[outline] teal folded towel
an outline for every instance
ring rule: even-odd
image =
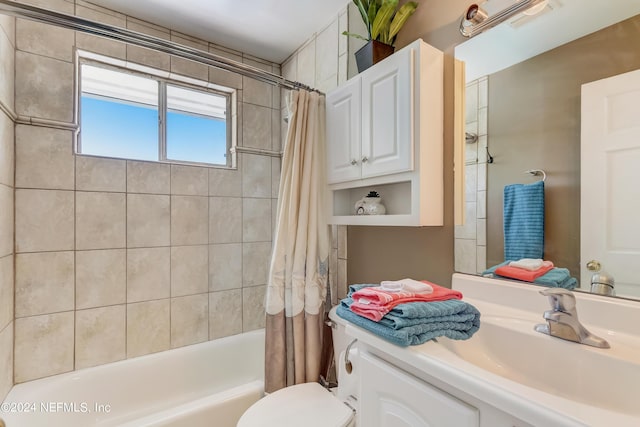
[[[571,276],[569,270],[565,268],[555,267],[543,275],[535,279],[534,282],[523,282],[526,283],[530,283],[541,286],[563,288],[571,290],[575,288],[578,284],[577,279]],[[481,274],[484,276],[489,276],[517,281],[517,279],[501,276],[495,273],[496,269],[504,265],[506,265],[511,261],[505,261],[486,270]]]
[[[503,221],[504,225],[504,254],[506,260],[518,260],[524,258],[531,258],[536,259],[543,258],[544,244],[544,209],[545,205],[544,192],[544,181],[540,181],[530,184],[518,184],[508,185],[504,187]]]
[[[351,311],[349,307],[353,303],[353,299],[349,296],[342,300],[336,311],[339,316],[399,346],[417,345],[438,337],[446,337],[457,340],[469,339],[480,327],[480,313],[474,306],[461,300],[454,300],[427,302],[414,302],[397,305],[378,322],[373,321],[358,315]],[[351,285],[349,295],[358,289],[373,285]]]

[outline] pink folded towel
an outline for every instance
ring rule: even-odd
[[[403,291],[398,291],[392,292],[383,290],[379,287],[368,287],[360,289],[352,294],[353,302],[349,308],[356,314],[377,322],[392,309],[399,304],[411,302],[425,302],[442,301],[452,299],[462,299],[462,294],[458,291],[446,288],[427,281],[422,281],[434,290],[430,293],[419,293]]]
[[[501,276],[520,280],[529,282],[533,282],[534,280],[550,271],[554,266],[551,261],[544,261],[539,269],[531,271],[517,267],[506,265],[499,267],[495,270],[496,274]]]

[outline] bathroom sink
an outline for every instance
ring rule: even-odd
[[[488,315],[483,313],[480,330],[468,341],[438,340],[439,344],[465,361],[485,370],[523,385],[566,399],[611,411],[633,415],[640,415],[637,392],[640,382],[640,346],[630,337],[621,337],[613,333],[603,335],[611,344],[611,349],[599,349],[549,336],[533,331],[534,323],[541,323],[532,318],[523,318]]]

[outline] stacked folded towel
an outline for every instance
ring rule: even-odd
[[[428,302],[462,298],[462,294],[457,291],[445,288],[429,282],[420,282],[410,279],[404,279],[401,283],[402,287],[398,287],[397,290],[389,290],[389,282],[382,282],[380,287],[373,286],[361,288],[352,294],[353,302],[350,307],[353,312],[374,321],[380,321],[382,317],[397,305],[410,302]],[[393,286],[390,288],[394,289],[397,287]]]
[[[510,262],[506,265],[501,266],[496,269],[495,273],[501,276],[525,281],[532,282],[537,278],[545,274],[554,267],[553,262],[540,260],[529,260],[533,262],[520,262],[524,260],[514,262]],[[531,268],[535,265],[540,265],[534,269]],[[524,264],[524,267],[519,266]]]
[[[546,261],[538,260],[542,262],[538,270],[531,271],[524,268],[514,267],[514,261],[506,261],[490,268],[483,272],[482,276],[493,277],[499,277],[519,280],[542,286],[563,288],[573,290],[577,285],[577,279],[571,277],[569,270],[565,268],[554,267],[550,261]],[[522,261],[526,264],[532,264],[532,262],[537,260],[524,260],[516,261],[516,267],[518,262]]]
[[[479,329],[480,319],[480,313],[475,307],[461,300],[462,296],[459,292],[450,290],[431,283],[426,283],[434,289],[430,295],[436,299],[406,302],[400,302],[392,301],[393,306],[377,320],[372,320],[371,316],[363,316],[354,309],[354,300],[364,293],[367,296],[372,289],[379,290],[375,285],[350,285],[347,298],[343,299],[337,309],[337,314],[347,320],[397,345],[404,346],[421,344],[429,340],[442,336],[458,340],[468,339]],[[443,297],[445,293],[441,289],[449,291],[448,298]],[[375,311],[374,318],[378,318],[379,311]]]

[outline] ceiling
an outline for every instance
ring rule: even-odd
[[[350,0],[152,0],[90,0],[92,3],[193,36],[270,61],[280,64],[316,32],[329,24],[346,5]]]

